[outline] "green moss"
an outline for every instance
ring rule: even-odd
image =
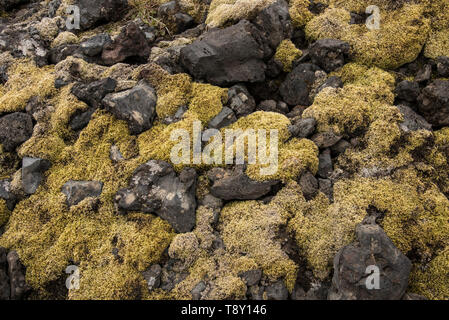
[[[43,99],[54,94],[55,94],[54,81],[55,79],[53,67],[49,66],[38,68],[35,63],[25,59],[15,60],[8,70],[8,80],[0,90],[0,112],[13,112],[23,110],[30,98],[37,97],[39,101],[43,101]]]
[[[368,69],[362,66],[355,64],[347,64],[337,73],[345,83],[345,87],[341,89],[327,88],[321,91],[316,97],[312,106],[307,109],[302,116],[305,118],[312,117],[316,119],[318,123],[318,131],[323,132],[332,130],[338,134],[345,134],[350,135],[360,130],[369,126],[370,122],[374,120],[377,114],[381,114],[386,113],[391,114],[389,104],[394,103],[394,96],[393,92],[395,80],[389,73],[375,67]]]
[[[2,199],[0,199],[0,227],[1,227],[7,223],[9,219],[11,213],[8,209],[6,205],[6,201]]]
[[[386,9],[385,5],[380,7],[381,11],[381,27],[377,30],[370,30],[364,25],[350,24],[350,11],[344,7],[341,3],[337,3],[334,8],[333,5],[322,14],[312,19],[306,26],[306,36],[312,40],[327,38],[341,39],[350,43],[353,57],[358,62],[371,66],[376,66],[384,68],[396,68],[417,58],[425,43],[430,29],[430,20],[425,17],[426,9],[426,5],[422,4],[405,4],[399,8],[391,9]],[[397,37],[398,33],[404,35],[403,37]],[[376,3],[369,3],[365,8],[370,4]]]
[[[437,300],[445,300],[449,299],[449,277],[448,273],[449,265],[449,247],[447,247],[439,253],[425,268],[421,268],[419,265],[415,265],[411,273],[410,290],[423,295],[430,299]]]
[[[79,41],[79,39],[74,33],[65,31],[58,34],[58,35],[53,41],[51,45],[51,47],[56,47],[65,44],[71,44],[78,43]]]
[[[75,144],[62,147],[63,142],[53,135],[60,145],[61,153],[52,157],[52,168],[46,172],[46,181],[33,196],[19,203],[11,215],[9,227],[0,240],[0,245],[16,249],[27,268],[27,280],[33,287],[44,290],[46,284],[57,279],[71,261],[79,262],[81,273],[86,281],[81,280],[81,290],[70,292],[70,297],[74,299],[83,298],[122,298],[130,289],[124,284],[135,283],[135,279],[141,278],[140,272],[152,263],[156,262],[173,237],[173,232],[168,223],[148,215],[121,217],[114,214],[113,198],[117,191],[127,185],[129,177],[141,162],[135,159],[114,163],[109,157],[111,145],[116,145],[127,159],[136,155],[136,142],[134,137],[130,136],[126,123],[115,119],[104,111],[97,111],[88,125],[81,133]],[[91,180],[102,181],[104,185],[99,203],[89,198],[74,207],[67,208],[65,197],[60,191],[63,184],[69,180]],[[40,144],[28,147],[30,153],[43,153],[38,148],[47,143],[46,149],[53,150],[52,140],[45,137]],[[112,247],[117,247],[124,262],[113,260]],[[104,290],[98,289],[104,279],[108,279]],[[134,292],[127,297],[135,298]],[[63,111],[59,119],[64,118]],[[103,270],[103,273],[94,270]]]
[[[227,89],[222,89],[222,88],[207,84],[194,83],[192,86],[191,98],[186,116],[193,114],[205,125],[222,111],[223,105],[227,102],[228,96]]]
[[[290,0],[290,5],[289,10],[290,16],[294,26],[302,28],[314,17],[313,13],[309,11],[310,1],[308,0]]]
[[[219,27],[224,25],[230,21],[237,21],[243,19],[249,19],[253,15],[272,4],[275,0],[213,0],[210,5],[209,9],[209,13],[206,20],[206,24],[211,27]]]
[[[179,74],[171,75],[159,66],[154,64],[151,64],[143,69],[145,71],[144,78],[148,80],[154,86],[157,91],[158,99],[156,109],[157,115],[162,119],[174,115],[181,106],[187,106],[189,100],[192,87],[192,81],[189,75],[185,74]],[[135,79],[142,72],[142,68],[138,68],[135,72]]]
[[[302,56],[302,51],[296,48],[294,44],[290,41],[292,40],[286,39],[288,40],[283,40],[278,47],[275,55],[274,58],[277,61],[283,66],[283,70],[286,72],[291,72],[292,70],[292,65],[295,60]]]

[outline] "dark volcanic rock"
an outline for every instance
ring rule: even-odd
[[[235,85],[228,90],[228,99],[227,106],[232,109],[237,117],[238,118],[248,115],[255,111],[256,107],[256,102],[247,89],[244,85]]]
[[[397,107],[400,111],[404,117],[404,121],[400,124],[401,129],[405,131],[405,132],[421,130],[431,130],[433,126],[429,124],[423,117],[419,115],[409,107],[404,105],[398,105]]]
[[[125,12],[128,7],[128,0],[98,0],[94,1],[88,0],[77,0],[73,3],[80,8],[80,26],[81,30],[89,29],[99,25],[105,23],[112,21],[116,21],[122,18]]]
[[[62,186],[62,191],[66,196],[68,205],[72,206],[77,204],[86,198],[91,197],[98,197],[102,192],[103,187],[103,183],[98,181],[75,181],[71,180],[66,183]]]
[[[108,94],[114,92],[118,82],[111,78],[106,78],[100,80],[88,83],[76,83],[72,88],[70,92],[80,100],[95,108],[99,108],[104,97]]]
[[[418,83],[414,81],[409,81],[405,80],[398,83],[398,84],[395,90],[398,99],[403,100],[409,102],[415,102],[418,97],[420,93],[420,88]]]
[[[99,34],[92,37],[85,41],[80,44],[81,51],[86,55],[92,57],[101,54],[103,50],[103,47],[108,43],[112,41],[111,37],[106,33],[102,33],[104,34]]]
[[[151,128],[156,114],[156,105],[157,99],[155,91],[146,81],[142,80],[133,88],[129,90],[117,93],[108,94],[103,100],[103,104],[105,108],[119,119],[127,121],[129,125],[130,132],[133,134],[138,134]]]
[[[287,300],[288,298],[288,290],[282,280],[281,280],[267,287],[265,291],[268,300]]]
[[[237,24],[224,29],[213,30],[206,34],[204,37],[181,49],[180,56],[180,60],[183,65],[194,78],[205,80],[210,83],[216,85],[223,86],[239,82],[256,82],[265,80],[265,72],[266,66],[262,59],[265,55],[264,49],[261,45],[261,37],[260,33],[254,25],[243,19]]]
[[[326,148],[334,146],[337,143],[342,139],[342,137],[337,135],[332,131],[327,131],[329,132],[324,132],[318,133],[312,136],[311,140],[320,148]]]
[[[10,296],[10,282],[8,274],[7,258],[7,251],[4,247],[0,247],[0,301],[7,300],[9,300]]]
[[[223,200],[255,200],[260,198],[270,192],[273,185],[278,183],[275,181],[271,181],[261,182],[250,179],[243,171],[243,166],[236,166],[234,170],[219,168],[214,168],[207,173],[208,177],[213,183],[210,192],[212,195]]]
[[[292,136],[295,137],[302,138],[306,138],[310,136],[314,133],[316,126],[316,120],[313,118],[307,118],[305,119],[300,119],[289,126],[289,130]]]
[[[275,51],[281,42],[283,40],[292,36],[293,32],[293,28],[290,20],[288,3],[284,0],[278,0],[269,6],[261,10],[251,22],[256,25],[264,38],[264,43],[268,44],[271,50],[271,51],[267,48],[265,49],[266,55],[271,56]]]
[[[33,130],[33,126],[32,117],[25,113],[16,112],[16,113],[9,114],[0,118],[0,142],[3,146],[3,151],[12,151],[18,146],[29,139],[31,137]]]
[[[441,77],[448,78],[449,76],[449,57],[442,56],[437,58],[437,67],[438,75]]]
[[[330,149],[325,149],[319,156],[319,166],[318,175],[322,178],[328,178],[332,171],[333,171],[333,167]]]
[[[294,68],[293,71],[288,74],[285,80],[280,87],[280,93],[284,101],[290,105],[294,106],[299,105],[308,106],[312,104],[310,97],[309,97],[316,79],[315,72],[321,70],[319,67],[313,64],[305,63],[306,64],[301,64]]]
[[[20,5],[31,2],[29,1],[31,0],[0,0],[0,8],[1,8],[7,11],[10,10],[15,9]]]
[[[372,222],[363,222],[366,224],[361,224],[357,226],[356,231],[357,241],[343,248],[336,256],[334,260],[334,269],[333,284],[329,295],[329,299],[334,300],[397,300],[401,299],[407,288],[409,275],[411,268],[411,263],[409,259],[396,248],[392,242],[387,236],[380,226]],[[379,288],[368,289],[372,283],[368,277],[375,277],[366,272],[373,266],[379,268]]]
[[[216,129],[220,129],[229,125],[237,121],[237,119],[234,113],[231,109],[227,107],[223,107],[222,111],[215,117],[209,122],[209,127],[212,128]]]
[[[130,23],[122,28],[120,34],[111,42],[106,43],[103,48],[102,55],[102,60],[105,65],[112,65],[132,58],[144,62],[148,57],[151,50],[144,32],[133,22]]]
[[[45,171],[49,169],[51,165],[50,161],[44,159],[24,157],[22,161],[22,182],[23,190],[28,194],[34,194],[41,183],[43,179]]]
[[[324,89],[329,87],[334,88],[341,88],[343,87],[343,83],[341,79],[339,77],[335,76],[331,76],[317,89],[317,93],[321,92]]]
[[[422,92],[418,99],[419,105],[418,110],[430,124],[437,126],[445,126],[449,125],[449,80],[435,80],[422,90]]]
[[[25,280],[25,268],[21,262],[19,257],[16,251],[11,251],[7,254],[8,270],[10,281],[10,287],[11,293],[10,300],[19,300],[25,298],[26,295],[31,289]]]
[[[57,64],[65,59],[70,56],[75,56],[79,57],[81,54],[81,50],[78,44],[63,44],[61,45],[50,49],[48,59],[51,64]]]
[[[306,200],[309,200],[313,199],[316,195],[318,191],[319,187],[318,181],[315,177],[314,175],[309,172],[305,172],[301,177],[299,181],[299,184],[302,190],[304,196]]]
[[[322,39],[314,43],[310,48],[309,54],[313,63],[319,66],[324,70],[329,73],[340,67],[342,67],[345,63],[345,58],[349,55],[350,46],[348,43],[340,40],[330,39]]]
[[[162,161],[151,160],[137,168],[132,177],[128,188],[120,190],[116,195],[115,199],[119,212],[135,211],[139,211],[156,214],[171,224],[176,231],[180,233],[190,232],[194,228],[196,221],[196,201],[195,197],[196,187],[197,175],[194,169],[184,169],[178,176],[171,165],[166,162]]]

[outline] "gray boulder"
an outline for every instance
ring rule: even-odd
[[[107,110],[119,119],[127,121],[131,134],[139,134],[151,128],[156,114],[156,106],[157,98],[155,90],[144,80],[137,84],[134,88],[121,92],[108,94],[103,100],[103,104]]]
[[[51,165],[50,161],[44,159],[36,158],[24,157],[22,161],[22,183],[23,189],[26,194],[34,194],[41,183],[44,176],[44,172],[48,170]]]
[[[194,169],[184,169],[178,176],[169,163],[162,161],[151,160],[137,168],[132,177],[128,188],[118,191],[115,197],[115,202],[119,212],[138,211],[156,214],[172,225],[176,232],[183,233],[189,232],[194,228],[196,221],[196,209],[197,205],[195,195],[196,189],[197,175]]]
[[[10,300],[19,300],[24,298],[31,290],[30,286],[26,283],[25,276],[26,271],[24,266],[21,262],[19,256],[16,251],[10,251],[7,255],[8,268],[8,272],[10,281],[10,287],[11,293]]]
[[[422,90],[421,94],[418,98],[418,104],[419,102],[418,110],[430,124],[437,126],[449,126],[449,80],[435,80]]]
[[[222,29],[213,30],[204,35],[204,37],[181,49],[180,56],[180,61],[183,65],[195,79],[200,79],[212,84],[220,86],[225,86],[240,82],[259,82],[265,80],[265,74],[266,66],[263,60],[265,56],[261,34],[255,26],[246,20],[242,20],[238,24]]]
[[[441,77],[448,78],[449,76],[449,57],[444,56],[440,56],[437,60],[437,67],[438,75]]]
[[[235,115],[239,118],[250,114],[255,111],[256,107],[256,102],[247,89],[244,85],[236,85],[231,87],[228,91],[228,99],[227,106],[234,111]]]
[[[86,198],[91,197],[98,197],[101,195],[103,187],[103,183],[98,181],[75,181],[71,180],[63,185],[61,192],[66,195],[67,201],[68,206],[76,205]]]
[[[399,105],[397,106],[396,106],[402,114],[404,118],[404,120],[400,125],[401,129],[406,132],[421,130],[430,130],[432,129],[432,125],[431,125],[421,116],[414,111],[409,107],[405,105]]]
[[[316,126],[316,120],[313,118],[306,118],[304,119],[300,119],[289,126],[289,130],[292,136],[295,137],[302,138],[306,138],[310,136],[314,133]]]
[[[367,221],[361,224],[356,227],[356,233],[357,241],[345,247],[335,256],[334,263],[334,273],[332,287],[329,295],[329,299],[334,300],[398,300],[402,298],[408,286],[408,280],[412,264],[409,259],[397,249],[379,225],[374,222]],[[379,269],[379,284],[378,288],[372,286],[371,280],[367,277],[375,277],[370,269],[374,266]]]
[[[288,290],[282,280],[280,280],[266,288],[265,292],[268,300],[273,300],[282,301],[287,300],[289,295]]]
[[[80,26],[81,30],[86,30],[107,22],[116,21],[122,18],[128,7],[128,0],[98,0],[94,1],[88,0],[77,0],[73,3],[80,8]]]
[[[99,34],[92,37],[85,41],[80,44],[81,51],[86,55],[91,57],[96,56],[102,53],[103,49],[104,46],[108,43],[112,41],[111,37],[106,33],[102,33],[104,34]]]
[[[208,178],[213,182],[210,192],[213,196],[223,200],[255,200],[260,198],[267,194],[271,191],[271,187],[277,184],[277,181],[269,181],[261,182],[250,179],[243,171],[243,166],[238,165],[233,169],[213,168],[207,174]]]

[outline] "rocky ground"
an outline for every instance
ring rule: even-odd
[[[128,0],[0,0],[0,299],[268,299],[272,300],[363,299],[449,299],[449,2],[445,0]],[[251,164],[219,166],[201,164],[181,165],[170,162],[171,134],[176,129],[190,130],[196,120],[205,128],[279,130],[279,170],[274,175],[260,176],[260,165]],[[369,4],[380,8],[380,29],[370,31],[365,24]],[[371,290],[366,286],[367,268],[374,265],[380,269],[380,289]],[[79,288],[66,289],[67,266],[79,267]],[[80,29],[68,29],[71,14],[69,5],[80,7]]]

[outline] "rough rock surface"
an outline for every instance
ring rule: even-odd
[[[0,118],[0,141],[5,151],[11,151],[21,144],[26,141],[31,137],[33,129],[33,124],[31,116],[25,113],[21,113],[17,112],[17,113],[8,114]]]
[[[25,193],[30,194],[34,194],[41,183],[44,177],[44,172],[50,168],[51,164],[48,160],[38,158],[34,158],[24,157],[22,163],[22,182]]]
[[[97,197],[101,194],[103,187],[103,183],[98,181],[73,181],[71,180],[64,184],[61,191],[66,196],[67,204],[70,206],[76,205],[86,198],[93,197]]]
[[[155,90],[150,85],[144,81],[142,81],[132,89],[117,93],[108,94],[103,100],[103,104],[106,108],[109,111],[119,119],[127,121],[129,125],[129,128],[132,134],[138,134],[151,128],[156,113],[156,103],[157,99]]]
[[[436,80],[423,89],[421,94],[418,99],[419,105],[419,110],[429,123],[436,126],[445,126],[449,125],[449,80]]]
[[[372,223],[361,224],[356,227],[357,242],[347,246],[340,251],[336,256],[334,260],[334,267],[335,271],[333,279],[333,285],[328,298],[334,300],[398,300],[403,296],[407,287],[411,264],[410,260],[401,253],[394,245],[379,225]],[[378,289],[369,289],[366,283],[371,283],[369,277],[372,271],[368,275],[366,271],[371,266],[376,266],[380,272],[379,275],[379,285]]]
[[[265,80],[265,72],[266,66],[263,60],[265,55],[264,48],[260,45],[261,36],[256,27],[247,21],[242,21],[235,25],[224,29],[214,30],[208,33],[201,39],[197,40],[193,43],[181,49],[181,61],[185,68],[197,79],[203,79],[215,85],[228,85],[240,82],[256,82]]]
[[[278,183],[274,181],[260,182],[250,179],[243,171],[243,166],[237,166],[231,170],[227,170],[219,168],[215,168],[208,172],[208,177],[213,183],[210,190],[211,194],[218,198],[225,200],[253,200],[258,199],[270,192],[272,186]]]
[[[132,58],[142,60],[144,61],[148,56],[150,52],[148,41],[143,31],[133,22],[132,22],[122,28],[121,33],[112,41],[107,43],[103,46],[102,57],[102,61],[107,65],[112,65]]]
[[[178,176],[171,165],[165,162],[152,160],[138,167],[132,177],[128,188],[120,190],[115,197],[115,200],[119,211],[139,211],[156,214],[170,223],[175,230],[182,233],[191,231],[195,225],[196,219],[196,204],[195,193],[197,176],[195,170],[191,169],[185,169]]]
[[[128,0],[101,0],[97,1],[81,0],[77,0],[73,3],[80,8],[80,24],[81,30],[85,30],[96,26],[102,23],[119,20],[123,15],[128,6]]]
[[[281,95],[286,103],[293,106],[298,105],[308,106],[312,104],[312,102],[310,98],[310,94],[313,88],[316,78],[315,72],[320,70],[320,68],[313,64],[305,63],[307,64],[301,64],[294,68],[292,72],[288,74],[285,80],[281,85],[279,90]]]

